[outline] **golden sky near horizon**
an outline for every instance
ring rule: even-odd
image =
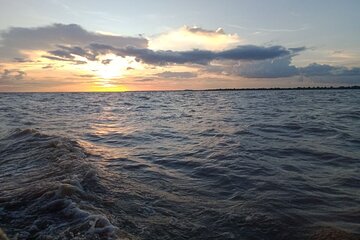
[[[177,12],[168,6],[147,7],[155,14],[147,14],[146,10],[136,9],[140,12],[139,18],[147,18],[140,23],[130,16],[120,20],[120,16],[114,13],[111,6],[118,3],[106,0],[103,5],[91,3],[86,7],[94,11],[84,10],[81,4],[66,1],[62,2],[43,2],[43,10],[36,8],[37,2],[30,0],[27,4],[21,1],[5,5],[0,11],[2,20],[0,32],[0,92],[69,91],[125,91],[233,88],[357,85],[360,78],[360,48],[356,40],[360,35],[353,32],[348,20],[335,19],[326,23],[318,22],[313,12],[306,11],[296,4],[280,5],[278,1],[268,7],[268,16],[256,16],[256,7],[252,2],[244,1],[243,15],[254,21],[243,25],[241,19],[232,8],[227,9],[229,18],[234,18],[231,24],[223,20],[226,16],[220,10],[228,7],[217,3],[213,6],[196,3],[193,7],[209,11],[221,15],[216,17],[189,15],[190,21],[203,23],[199,26],[193,24],[179,25],[179,22],[188,23],[181,15],[190,14],[188,8],[179,4]],[[347,7],[343,11],[354,18],[357,16],[353,9],[339,4],[336,9]],[[276,15],[282,7],[294,8],[293,14]],[[273,22],[269,16],[278,16],[281,22]],[[233,5],[239,7],[237,1],[229,1],[229,6]],[[307,15],[311,22],[298,17]],[[319,28],[311,27],[310,23],[318,23]],[[136,34],[132,32],[146,30],[147,33]],[[322,32],[326,38],[317,35],[313,32]],[[341,40],[339,36],[347,36],[348,41]],[[323,5],[314,4],[314,11]],[[327,20],[331,13],[322,13]],[[45,17],[37,19],[40,12]],[[169,14],[163,14],[161,10],[167,10]],[[39,13],[30,15],[30,10]],[[120,24],[121,21],[130,21],[126,24]],[[259,28],[260,24],[269,26]],[[26,4],[28,11],[23,10]],[[139,29],[142,23],[145,28]]]

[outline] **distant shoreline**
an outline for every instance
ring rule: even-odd
[[[359,90],[360,86],[355,85],[357,86],[347,86],[331,87],[333,86],[327,87],[302,87],[282,88],[278,87],[268,88],[228,88],[206,89],[194,89],[174,90],[159,90],[137,91],[124,91],[121,93],[132,92],[174,92],[195,91],[277,91],[298,90]],[[57,91],[51,92],[1,92],[0,90],[0,94],[25,94],[30,93],[28,94],[35,93],[119,93],[121,92],[105,91],[83,92],[55,92]]]
[[[303,87],[285,88],[281,88],[277,87],[271,88],[227,88],[221,89],[223,88],[218,89],[214,89],[196,90],[186,90],[189,91],[257,91],[268,90],[272,91],[277,90],[337,90],[348,89],[346,90],[353,89],[360,89],[360,86],[343,86],[335,87],[329,86],[331,87]]]

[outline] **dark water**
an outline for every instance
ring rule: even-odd
[[[0,226],[13,239],[203,239],[307,239],[313,230],[323,226],[334,227],[360,235],[360,90],[335,90],[319,91],[306,91],[187,92],[42,94],[0,94]]]

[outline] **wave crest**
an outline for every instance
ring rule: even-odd
[[[0,182],[4,183],[0,185],[0,219],[9,224],[2,226],[10,237],[20,239],[37,238],[41,239],[49,237],[57,239],[115,239],[117,230],[110,222],[105,214],[96,209],[96,204],[99,199],[93,194],[95,190],[107,191],[98,179],[99,170],[87,159],[91,156],[75,141],[62,137],[43,134],[33,129],[17,129],[7,133],[0,141]]]

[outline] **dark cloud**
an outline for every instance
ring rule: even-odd
[[[283,58],[279,58],[272,60],[258,61],[247,63],[240,65],[235,72],[239,75],[244,77],[253,78],[273,78],[290,77],[298,75],[302,76],[311,77],[328,77],[332,76],[337,77],[345,77],[356,76],[360,77],[360,67],[352,68],[348,68],[340,66],[335,66],[325,65],[314,63],[309,65],[305,67],[296,67],[291,64],[291,57],[285,57]]]
[[[160,73],[154,75],[163,78],[171,78],[182,79],[193,78],[197,77],[197,74],[193,72],[176,72],[167,71]]]
[[[23,70],[13,69],[4,69],[4,70],[0,72],[0,83],[13,83],[14,81],[18,81],[24,79],[25,75],[26,77],[26,72],[22,71]]]
[[[245,60],[243,61],[257,60],[274,59],[279,57],[288,56],[300,51],[300,48],[295,51],[287,49],[281,46],[264,47],[260,46],[248,45],[239,46],[230,50],[220,51],[197,50],[185,51],[173,51],[169,50],[165,51],[163,50],[155,51],[150,49],[130,47],[122,48],[116,48],[110,45],[98,44],[91,44],[84,49],[76,47],[51,51],[48,52],[56,57],[66,58],[68,60],[72,60],[74,55],[78,55],[86,58],[92,60],[100,54],[113,53],[123,57],[128,56],[133,56],[139,61],[150,64],[156,65],[179,64],[183,64],[187,63],[192,64],[200,64],[205,65],[214,60]]]
[[[285,57],[268,60],[247,62],[239,64],[241,65],[236,68],[234,72],[238,75],[249,78],[273,78],[290,77],[298,74],[299,72],[297,68],[291,64],[291,56],[287,56]]]
[[[96,77],[96,75],[90,74],[84,74],[80,75],[75,75],[83,78],[92,78]]]
[[[342,67],[341,68],[340,72],[336,72],[335,70],[335,76],[338,76],[339,74],[343,76],[360,76],[360,67],[356,67],[348,69],[349,68]]]
[[[84,64],[88,63],[86,61],[74,60],[74,58],[72,55],[70,58],[62,57],[52,56],[44,55],[41,57],[46,58],[52,60],[58,61],[62,61],[71,62],[78,65]]]
[[[202,50],[182,51],[165,51],[159,50],[161,51],[155,51],[148,49],[141,49],[129,47],[124,49],[118,49],[118,55],[123,56],[134,56],[137,60],[145,63],[157,65],[178,64],[192,63],[197,64],[208,64],[211,60],[215,59],[215,53],[211,51]]]
[[[275,58],[289,55],[293,53],[290,49],[287,49],[281,46],[277,46],[265,47],[250,45],[246,45],[244,46],[240,46],[236,48],[220,52],[216,55],[218,59],[233,60],[260,60],[271,59]]]
[[[70,52],[63,50],[53,50],[55,51],[51,51],[47,52],[54,56],[57,57],[65,59],[71,60],[75,58]]]
[[[106,60],[102,60],[101,63],[105,65],[106,65],[111,63],[112,59],[104,59]]]
[[[14,62],[23,63],[30,62],[34,62],[32,60],[24,58],[18,57],[17,57],[13,59]]]
[[[350,68],[336,66],[332,66],[324,64],[321,64],[313,63],[305,67],[299,68],[301,75],[308,76],[360,76],[360,67]]]
[[[83,48],[75,46],[73,47],[66,46],[62,45],[58,45],[58,46],[61,50],[60,51],[68,53],[68,54],[82,56],[92,61],[97,60],[97,58],[98,54],[95,52],[83,49]]]
[[[148,49],[140,49],[132,47],[128,47],[123,49],[117,49],[117,54],[124,56],[134,56],[138,59],[146,63],[153,64],[163,65],[170,64],[182,64],[186,63],[203,64],[207,64],[214,60],[258,60],[271,59],[292,54],[290,50],[280,46],[266,47],[250,45],[244,45],[229,50],[221,51],[196,50],[186,51],[160,51],[155,51]]]
[[[151,82],[157,79],[155,78],[139,78],[141,79],[137,79],[133,80],[136,82]]]
[[[50,64],[47,65],[42,67],[42,69],[50,69],[54,67]]]
[[[296,48],[289,48],[290,51],[294,54],[296,54],[303,51],[307,50],[309,48],[303,47],[298,47]]]
[[[301,76],[310,77],[314,79],[317,77],[353,77],[355,76],[360,77],[360,68],[357,67],[353,68],[349,68],[338,66],[323,65],[315,63],[309,65],[305,67],[297,67],[291,64],[292,58],[292,54],[287,56],[265,60],[241,62],[235,65],[232,63],[226,64],[210,65],[205,67],[204,70],[207,71],[220,73],[224,75],[233,75],[240,76],[248,78],[280,78],[297,76]]]
[[[120,48],[128,46],[132,46],[142,48],[147,48],[147,40],[141,37],[128,37],[108,35],[87,31],[80,26],[75,24],[54,24],[48,26],[33,28],[12,27],[7,30],[0,33],[0,57],[4,59],[22,57],[21,50],[43,50],[47,51],[52,50],[55,46],[59,44],[72,46],[73,45],[84,46],[95,43],[105,44]],[[74,52],[77,49],[73,49]]]

